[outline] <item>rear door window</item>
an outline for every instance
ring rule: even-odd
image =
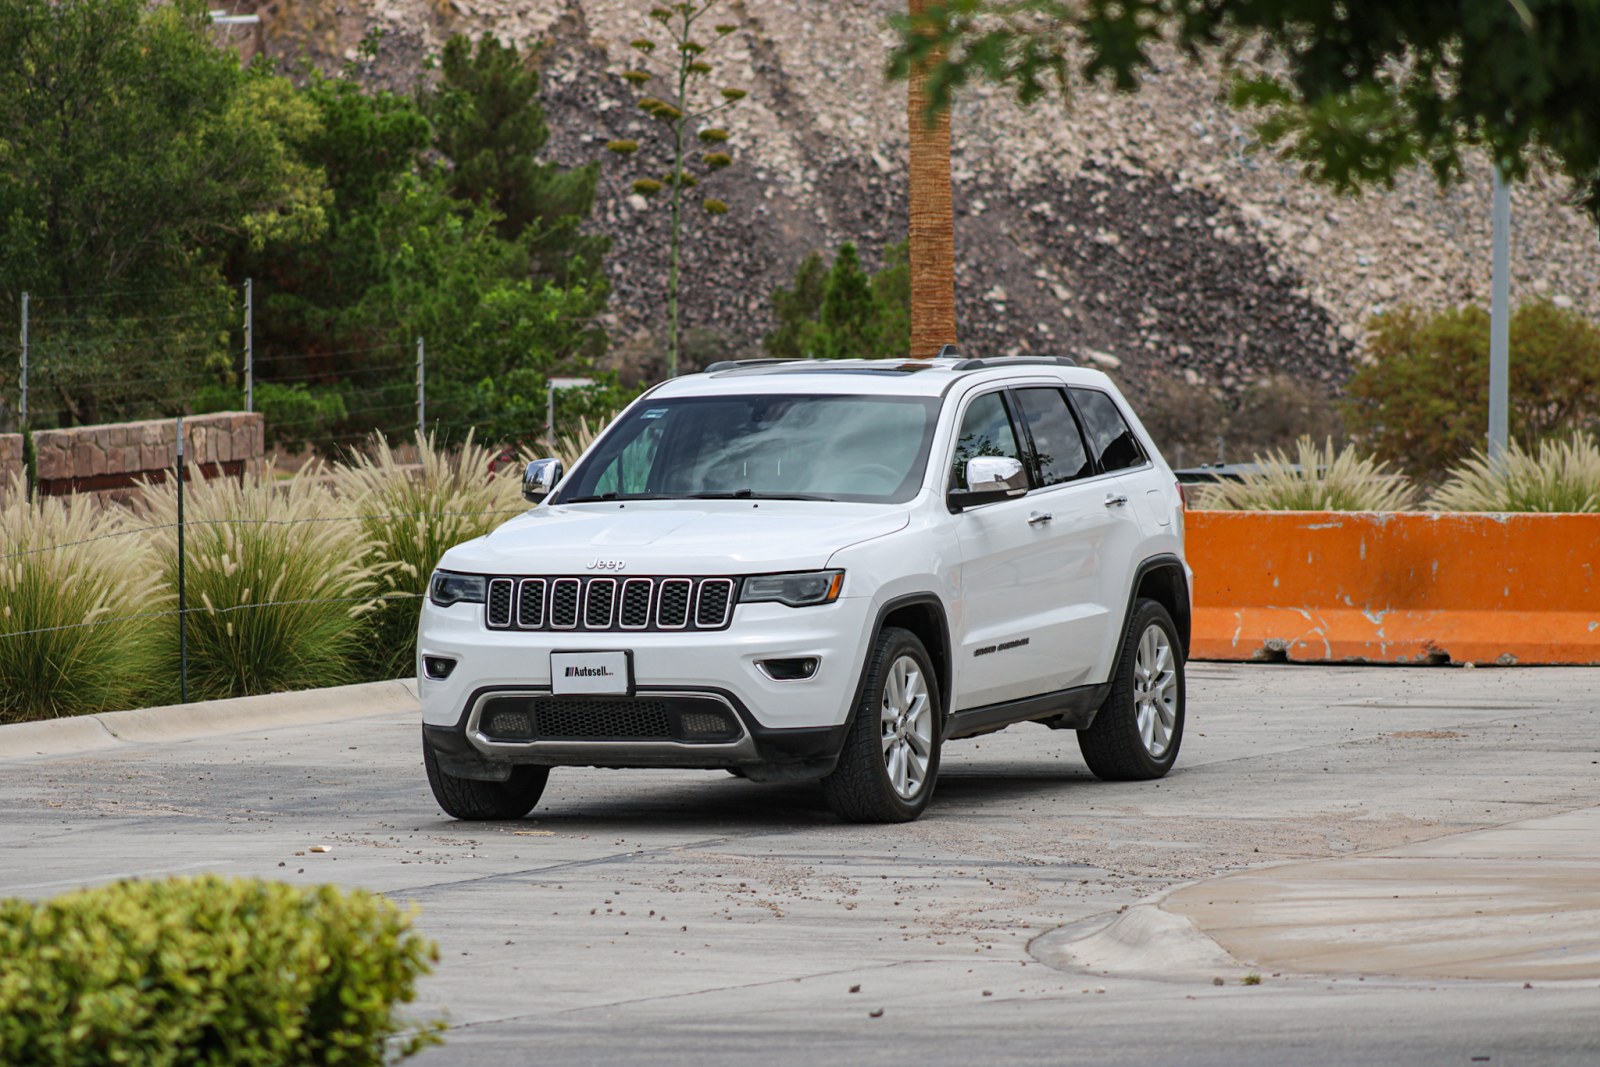
[[[1018,389],[1015,394],[1033,444],[1035,476],[1041,486],[1054,485],[1093,474],[1093,465],[1077,423],[1068,404],[1064,391],[1058,388],[1041,387]]]
[[[1072,397],[1083,419],[1084,431],[1089,443],[1089,451],[1103,470],[1108,472],[1138,467],[1146,463],[1146,454],[1110,395],[1092,389],[1072,388]]]

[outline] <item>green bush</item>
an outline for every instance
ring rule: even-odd
[[[1433,477],[1484,444],[1487,432],[1489,317],[1481,308],[1470,306],[1430,315],[1413,308],[1398,308],[1371,321],[1370,349],[1373,362],[1359,369],[1347,385],[1346,421],[1352,433],[1369,442],[1379,458],[1427,479]],[[1542,302],[1518,307],[1510,323],[1511,374],[1509,384],[1510,434],[1529,451],[1548,438],[1595,427],[1600,418],[1600,328],[1577,313]]]
[[[1513,440],[1501,462],[1492,462],[1481,452],[1452,471],[1430,502],[1436,508],[1449,511],[1497,512],[1600,512],[1600,446],[1592,436],[1579,432],[1562,442],[1541,442],[1532,456]]]
[[[135,707],[152,687],[160,656],[150,618],[138,617],[170,607],[144,539],[130,532],[125,511],[98,508],[92,500],[42,497],[29,503],[20,478],[0,487],[0,692],[0,723]]]
[[[347,514],[362,515],[360,530],[375,577],[376,609],[366,616],[354,668],[359,678],[379,680],[415,674],[415,642],[422,595],[442,553],[453,545],[485,534],[528,507],[521,498],[521,464],[508,463],[497,474],[490,471],[495,452],[474,443],[470,434],[463,447],[452,453],[438,448],[432,437],[419,444],[420,469],[402,464],[385,438],[378,436],[371,454],[358,456],[349,464],[333,468],[334,490]]]
[[[413,1000],[416,980],[437,960],[437,947],[410,930],[410,918],[381,896],[327,886],[300,888],[256,880],[206,876],[150,882],[128,881],[42,901],[0,900],[0,1063],[82,1067],[91,1065],[256,1067],[337,1064],[360,1067],[401,1059],[439,1041],[440,1020],[406,1026],[395,1006]]]
[[[371,598],[384,567],[374,556],[363,523],[348,518],[354,513],[320,481],[321,471],[313,466],[284,483],[195,478],[186,485],[186,557],[189,699],[203,700],[342,684],[358,680],[352,662],[363,641],[362,615],[372,608]],[[176,482],[142,487],[139,503],[157,527],[152,536],[165,589],[175,597],[177,585]],[[169,679],[177,679],[178,631],[175,619],[162,625]]]
[[[1359,454],[1353,445],[1337,451],[1331,439],[1321,449],[1307,436],[1298,440],[1294,461],[1281,451],[1253,457],[1260,470],[1245,474],[1241,482],[1220,482],[1197,487],[1198,509],[1276,511],[1406,511],[1415,500],[1415,489],[1403,477],[1387,472],[1384,464]]]

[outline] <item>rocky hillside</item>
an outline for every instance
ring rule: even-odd
[[[1133,392],[1148,395],[1158,382],[1178,382],[1234,398],[1254,381],[1279,372],[1335,390],[1359,352],[1365,318],[1399,301],[1435,306],[1488,298],[1489,171],[1481,164],[1472,185],[1441,195],[1426,174],[1407,175],[1393,191],[1344,200],[1301,180],[1292,168],[1251,150],[1247,125],[1219,102],[1215,76],[1173,61],[1131,97],[1088,88],[1068,108],[1054,101],[1023,110],[998,90],[975,89],[957,106],[954,128],[961,342],[968,353],[1063,352],[1114,370]],[[885,84],[881,72],[891,41],[884,19],[904,6],[897,0],[725,0],[746,31],[724,45],[730,81],[751,91],[730,122],[737,164],[705,187],[734,207],[719,220],[696,217],[687,252],[686,320],[694,353],[707,358],[752,352],[770,323],[769,296],[807,253],[853,239],[869,253],[905,236],[906,123],[903,84]],[[606,140],[648,133],[621,72],[644,25],[645,0],[269,0],[261,5],[269,52],[342,63],[370,26],[387,30],[380,52],[363,76],[400,88],[416,77],[421,58],[452,32],[491,33],[518,44],[542,43],[553,154],[568,163],[600,158]],[[615,286],[613,338],[620,353],[638,363],[661,346],[666,225],[660,207],[628,194],[634,169],[608,158],[597,218],[617,238],[610,267]],[[1514,211],[1514,299],[1545,297],[1600,315],[1600,255],[1595,232],[1569,206],[1560,180],[1542,177],[1517,190]]]

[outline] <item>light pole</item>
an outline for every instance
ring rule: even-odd
[[[1493,183],[1492,235],[1491,322],[1489,376],[1488,454],[1492,463],[1499,465],[1508,447],[1509,317],[1509,256],[1510,184],[1496,164]]]

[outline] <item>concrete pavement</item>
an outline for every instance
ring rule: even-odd
[[[1569,670],[1362,669],[1197,664],[1192,671],[1189,728],[1177,771],[1162,783],[1099,784],[1086,774],[1070,736],[1028,726],[950,746],[935,805],[919,824],[852,828],[833,821],[813,786],[762,786],[707,772],[558,771],[534,815],[518,823],[466,825],[443,819],[427,794],[409,710],[352,719],[0,762],[0,894],[38,897],[109,878],[204,870],[366,886],[421,905],[420,926],[444,952],[418,1010],[448,1010],[455,1028],[428,1064],[799,1062],[830,1056],[903,1062],[1264,1063],[1593,1063],[1600,1059],[1600,980],[1478,980],[1309,974],[1247,957],[1280,946],[1311,959],[1307,944],[1243,930],[1334,929],[1342,907],[1321,864],[1431,862],[1419,843],[1468,842],[1455,862],[1478,863],[1500,826],[1539,864],[1554,853],[1514,825],[1538,819],[1579,832],[1562,862],[1584,860],[1583,812],[1600,804],[1600,672]],[[1074,959],[1091,936],[1159,911],[1150,962],[1131,966],[1124,936],[1101,937],[1101,959]],[[1294,888],[1312,921],[1289,928],[1251,877],[1286,879],[1299,867],[1313,868]],[[1180,901],[1189,886],[1238,903],[1227,922],[1199,915],[1223,946],[1199,937]],[[1579,876],[1567,910],[1591,906]]]

